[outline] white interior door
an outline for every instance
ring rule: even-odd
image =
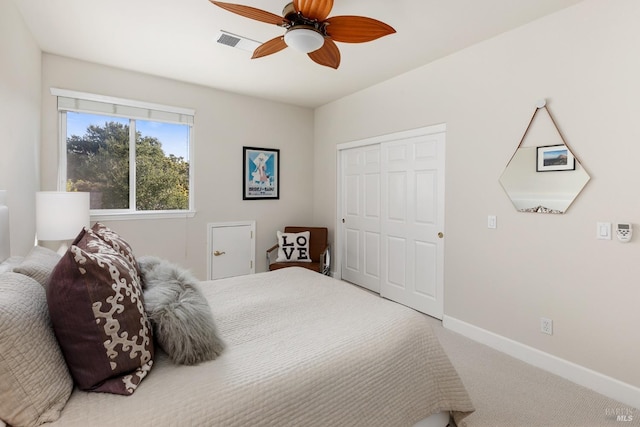
[[[413,136],[382,144],[381,157],[382,172],[381,189],[381,232],[382,236],[381,253],[381,296],[393,300],[440,319],[443,315],[444,259],[443,244],[444,218],[444,173],[445,133]]]
[[[380,293],[380,144],[375,144],[362,147],[341,150],[342,186],[342,214],[343,258],[341,264],[341,273],[343,279],[367,288],[375,292]]]
[[[255,273],[255,222],[234,222],[232,223],[224,223],[208,224],[208,247],[209,267],[208,277],[210,280],[249,274]]]

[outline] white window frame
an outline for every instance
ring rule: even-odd
[[[176,218],[195,217],[195,193],[194,178],[195,174],[194,135],[193,127],[195,110],[191,109],[100,95],[57,88],[50,88],[51,94],[58,97],[59,143],[58,170],[58,191],[65,191],[67,180],[67,111],[95,114],[99,114],[129,119],[130,141],[135,139],[135,122],[131,119],[137,119],[189,125],[189,208],[185,210],[169,210],[137,211],[135,203],[135,185],[130,185],[128,209],[109,209],[91,210],[91,220],[98,220]],[[135,149],[135,143],[129,150],[130,160],[130,184],[136,184]]]

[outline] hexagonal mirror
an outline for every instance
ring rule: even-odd
[[[550,213],[562,214],[566,211],[590,179],[588,174],[566,145],[527,147],[519,147],[505,169],[499,181],[517,210],[521,212]]]

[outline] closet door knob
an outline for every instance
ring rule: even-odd
[[[438,234],[438,238],[442,239],[444,236],[443,232],[439,232]]]
[[[217,251],[217,250],[213,253],[215,257],[216,256],[224,255],[227,252],[222,251],[224,252]]]

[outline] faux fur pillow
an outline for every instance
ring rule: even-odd
[[[151,256],[137,258],[144,284],[144,301],[147,314],[154,328],[154,334],[158,344],[176,364],[192,365],[217,358],[225,346],[218,336],[211,310],[205,298],[200,291],[198,281],[191,273],[167,261]]]

